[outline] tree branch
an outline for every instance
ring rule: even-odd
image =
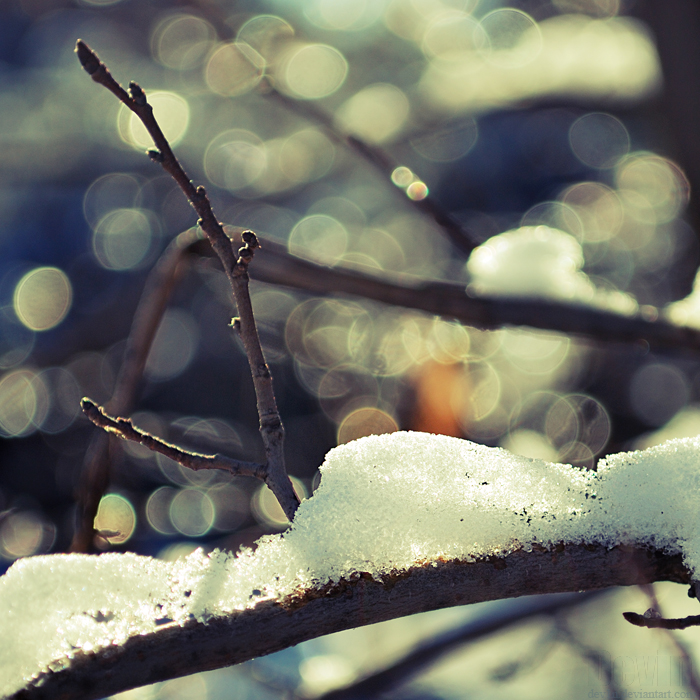
[[[361,297],[383,303],[426,312],[482,329],[497,329],[507,326],[522,326],[558,332],[602,342],[633,343],[646,340],[652,348],[678,349],[696,352],[700,350],[700,331],[661,320],[647,320],[639,316],[627,316],[590,307],[549,300],[514,297],[468,297],[462,284],[431,281],[421,281],[410,284],[401,282],[398,275],[393,282],[389,273],[379,275],[341,267],[329,267],[290,255],[284,246],[269,240],[264,240],[264,254],[256,264],[254,279],[322,295],[335,293]]]
[[[624,612],[623,615],[626,620],[635,626],[653,629],[680,630],[695,626],[700,626],[700,615],[694,615],[676,619],[642,615],[632,612]]]
[[[152,633],[132,637],[119,645],[110,645],[97,651],[76,650],[72,659],[61,659],[59,670],[41,672],[11,697],[17,700],[92,700],[143,685],[242,662],[258,656],[265,655],[326,634],[429,610],[532,594],[579,591],[665,580],[688,584],[691,577],[678,556],[668,556],[654,550],[617,546],[571,545],[548,551],[515,552],[503,558],[490,558],[470,563],[455,561],[429,562],[376,580],[360,572],[350,579],[306,589],[281,601],[263,600],[248,609],[202,623],[192,620],[181,626],[176,623],[164,624]]]
[[[137,83],[130,81],[128,93],[121,87],[95,53],[82,40],[77,41],[76,50],[80,63],[96,82],[107,88],[140,119],[152,138],[157,150],[149,150],[148,155],[169,173],[180,187],[199,217],[198,223],[221,261],[238,308],[240,333],[249,362],[256,394],[261,434],[265,449],[267,466],[269,473],[267,483],[278,499],[288,519],[292,520],[299,504],[299,500],[286,473],[284,462],[284,430],[275,399],[270,371],[264,359],[253,314],[248,288],[248,265],[258,241],[251,231],[244,239],[245,245],[235,254],[231,243],[213,212],[204,187],[195,187],[177,159],[155,118],[145,93]]]
[[[102,407],[98,405],[85,396],[81,401],[81,408],[88,418],[97,426],[110,433],[123,439],[136,442],[155,452],[159,453],[188,468],[195,471],[206,469],[213,469],[227,471],[233,475],[250,476],[267,482],[268,476],[266,465],[238,460],[218,454],[208,455],[192,452],[165,441],[135,427],[130,419],[109,416]]]

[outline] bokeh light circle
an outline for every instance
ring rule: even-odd
[[[344,56],[335,48],[324,44],[308,44],[296,47],[287,54],[283,63],[284,68],[281,77],[285,89],[296,97],[303,99],[318,99],[329,96],[339,89],[344,82],[348,71],[348,63]]]
[[[40,554],[49,550],[54,543],[56,532],[55,526],[35,511],[27,510],[23,510],[9,514],[0,523],[0,556],[7,560],[11,560]]]
[[[256,182],[266,170],[267,164],[266,148],[261,139],[251,131],[240,129],[226,130],[218,135],[208,144],[204,157],[204,169],[210,181],[218,186],[231,191],[238,191]]]
[[[156,250],[155,222],[153,217],[143,210],[132,208],[113,210],[103,217],[94,229],[92,247],[96,258],[103,267],[113,270],[128,270],[141,267],[151,262]]]
[[[145,375],[152,381],[166,381],[174,378],[183,372],[195,357],[199,340],[199,330],[196,322],[190,313],[182,309],[169,309],[164,315],[158,328],[148,356],[145,368]]]
[[[488,39],[488,50],[484,50],[484,55],[489,62],[496,66],[508,69],[516,68],[526,65],[534,60],[542,50],[543,42],[540,28],[533,18],[525,12],[512,8],[501,8],[488,13],[481,20],[480,24]]]
[[[261,80],[265,71],[266,61],[259,53],[248,44],[241,42],[223,44],[217,48],[208,60],[205,71],[205,80],[212,91],[220,95],[229,97],[243,94],[253,89]]]
[[[289,41],[294,35],[294,28],[286,20],[274,15],[262,15],[255,16],[248,20],[240,27],[236,39],[238,43],[247,44],[257,52],[268,62],[272,61],[281,45]]]
[[[199,537],[205,535],[211,528],[214,522],[215,512],[213,503],[206,493],[196,489],[183,489],[178,492],[171,501],[169,512],[172,524],[178,532],[189,537]]]
[[[574,153],[579,160],[586,165],[601,169],[609,169],[613,167],[630,151],[630,138],[626,128],[620,120],[610,114],[602,113],[589,113],[577,119],[569,129],[569,142]]]
[[[28,369],[19,369],[6,373],[0,380],[0,437],[19,437],[30,434],[36,429],[35,420],[42,396],[39,392],[40,387],[36,382],[36,374]]]
[[[185,135],[189,122],[190,111],[187,101],[177,93],[166,91],[156,91],[147,94],[148,103],[152,106],[154,115],[171,146],[177,145]],[[119,111],[117,121],[119,135],[124,142],[136,149],[142,150],[153,146],[153,140],[138,116],[123,104]]]
[[[97,514],[93,525],[100,536],[111,544],[122,544],[128,541],[133,534],[136,526],[136,514],[133,506],[127,498],[118,494],[106,494],[100,501]]]
[[[292,230],[289,237],[288,248],[290,253],[299,257],[312,259],[329,264],[337,263],[345,252],[348,244],[348,233],[344,226],[335,218],[321,214],[312,214],[299,221]]]
[[[287,526],[289,521],[272,491],[263,483],[255,492],[251,501],[251,509],[254,516],[258,522],[267,527],[281,528]],[[295,491],[300,500],[304,500],[308,495],[306,487],[302,481],[296,477],[290,476],[290,480]]]
[[[56,267],[40,267],[32,270],[24,275],[15,287],[13,303],[16,315],[27,328],[34,331],[45,331],[55,327],[64,319],[70,309],[72,301],[72,288],[69,280],[65,273]]]
[[[343,444],[366,436],[392,433],[398,431],[398,425],[395,419],[385,411],[378,408],[364,407],[351,412],[344,418],[338,428],[337,439],[338,444]]]
[[[338,120],[345,130],[371,143],[379,144],[390,140],[401,130],[409,116],[409,102],[404,92],[394,85],[378,83],[362,89],[342,105],[336,113]]]
[[[670,364],[657,362],[645,365],[636,371],[630,384],[629,395],[630,404],[635,415],[651,426],[660,426],[667,422],[681,409],[686,405],[690,394],[689,382],[680,370]]]
[[[215,38],[215,31],[211,24],[200,17],[188,14],[179,13],[174,15],[170,15],[160,21],[152,33],[151,42],[151,50],[154,57],[162,64],[170,68],[181,70],[191,69],[202,63]]]
[[[488,38],[481,24],[467,14],[459,11],[441,13],[427,26],[424,33],[421,48],[426,57],[434,61],[463,65],[467,64],[471,57],[488,46]]]

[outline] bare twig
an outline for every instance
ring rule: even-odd
[[[94,81],[106,87],[141,120],[154,142],[156,149],[147,153],[169,173],[180,187],[199,216],[198,223],[221,261],[230,283],[239,314],[240,333],[251,370],[256,394],[261,434],[265,449],[268,474],[267,483],[278,499],[287,517],[291,520],[299,504],[299,500],[286,473],[284,462],[284,430],[275,399],[270,372],[261,349],[248,289],[248,265],[258,241],[251,231],[243,247],[235,254],[231,243],[213,212],[204,187],[195,187],[179,163],[155,118],[145,93],[137,83],[130,81],[128,93],[121,87],[98,57],[83,41],[79,40],[75,48],[81,64]]]
[[[392,156],[382,149],[367,143],[355,136],[343,133],[334,123],[330,116],[307,102],[302,103],[279,92],[274,88],[266,92],[266,96],[274,99],[288,109],[321,126],[330,139],[339,144],[344,146],[360,156],[390,181],[392,173],[400,164],[394,160]],[[468,255],[480,244],[479,240],[446,211],[441,208],[430,196],[417,200],[407,198],[410,203],[422,213],[436,222],[456,248]]]
[[[694,615],[683,618],[664,618],[653,614],[643,615],[633,612],[624,612],[623,616],[627,621],[636,626],[654,629],[680,630],[695,626],[700,626],[700,615]]]
[[[683,667],[686,672],[683,675],[683,680],[688,688],[692,691],[696,698],[700,698],[700,681],[697,671],[695,661],[687,646],[673,630],[663,628],[669,640],[679,653],[683,661]],[[641,589],[649,599],[651,605],[651,609],[661,614],[661,609],[653,583],[639,585]]]
[[[135,427],[130,419],[109,416],[103,408],[85,396],[81,401],[81,408],[89,419],[96,425],[106,431],[123,439],[136,442],[155,452],[159,453],[188,468],[197,471],[204,469],[215,469],[229,472],[234,475],[251,476],[267,482],[267,470],[265,465],[233,459],[220,454],[208,455],[188,451],[176,445],[167,442]]]

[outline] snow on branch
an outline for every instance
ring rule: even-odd
[[[174,563],[129,554],[53,555],[18,560],[0,580],[0,695],[7,698],[97,698],[136,686],[244,661],[332,632],[433,609],[538,593],[567,592],[667,580],[694,586],[700,564],[700,538],[697,527],[699,439],[676,440],[642,452],[617,454],[601,461],[597,472],[525,458],[464,440],[417,432],[367,437],[336,448],[327,454],[318,491],[300,506],[289,531],[260,539],[256,551],[196,553]]]

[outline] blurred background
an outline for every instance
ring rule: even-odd
[[[700,102],[700,9],[690,0],[524,0],[510,3],[476,0],[3,0],[0,4],[0,568],[23,556],[68,551],[78,520],[76,498],[94,429],[78,410],[83,394],[105,404],[113,394],[133,316],[149,272],[170,241],[197,220],[178,188],[143,152],[152,144],[135,117],[81,70],[73,50],[78,37],[89,43],[123,85],[134,79],[145,89],[159,121],[190,177],[205,185],[220,220],[286,246],[293,255],[407,284],[431,279],[461,284],[470,295],[530,295],[700,327],[700,300],[692,291],[699,258],[700,209],[691,194],[700,176],[700,145],[695,133]],[[288,468],[301,495],[311,495],[326,451],[363,435],[408,429],[455,435],[532,456],[593,469],[600,456],[700,432],[700,361],[686,349],[653,353],[647,344],[599,343],[523,328],[483,331],[440,317],[356,297],[322,296],[254,280],[262,248],[251,268],[253,303],[286,429]],[[615,593],[560,620],[529,625],[465,652],[402,692],[401,697],[586,697],[615,688],[689,691],[684,684],[684,656],[664,634],[628,629],[618,612],[649,607],[642,592]],[[132,417],[138,426],[194,449],[262,460],[252,384],[242,347],[228,324],[235,313],[223,273],[207,256],[195,256],[179,277],[151,348]],[[174,558],[198,547],[236,549],[288,524],[268,489],[251,480],[188,472],[167,459],[128,443],[113,454],[109,486],[98,507],[96,548]],[[474,620],[495,606],[471,606],[334,635],[246,665],[133,692],[140,698],[315,696],[381,666],[433,632]],[[668,616],[698,612],[673,586],[659,588]],[[462,226],[461,245],[419,207],[427,200]]]

